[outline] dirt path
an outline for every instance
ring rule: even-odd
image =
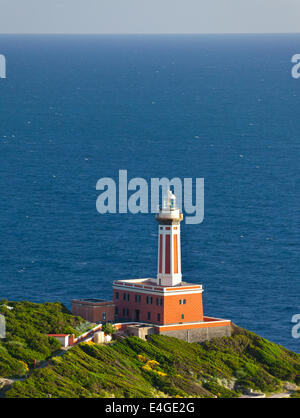
[[[94,335],[95,332],[91,331],[93,332],[90,333],[72,346],[69,346],[65,348],[58,352],[50,358],[48,360],[42,361],[34,368],[29,371],[25,377],[19,378],[4,378],[0,377],[0,398],[4,398],[5,396],[5,392],[9,390],[14,383],[18,381],[23,381],[27,379],[35,370],[40,369],[46,368],[51,362],[52,358],[61,356],[63,355],[70,349],[74,346],[82,342],[86,342],[92,339]]]
[[[289,397],[289,395],[293,393],[291,390],[290,392],[286,392],[272,395],[267,398],[282,398]]]

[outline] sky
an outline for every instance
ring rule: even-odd
[[[0,0],[0,33],[24,33],[109,34],[137,33],[142,34],[149,33],[154,34],[187,33],[287,33],[300,32],[300,0]]]

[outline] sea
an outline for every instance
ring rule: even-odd
[[[6,78],[0,78],[0,299],[27,300],[34,302],[60,301],[70,308],[72,298],[111,298],[113,280],[157,276],[157,224],[153,213],[100,214],[95,207],[100,192],[96,189],[97,181],[104,177],[113,178],[118,188],[119,170],[127,170],[128,180],[141,176],[150,186],[151,178],[204,178],[204,221],[198,224],[182,223],[182,263],[183,281],[203,284],[205,315],[227,319],[289,349],[300,352],[300,340],[293,336],[293,317],[300,313],[299,251],[300,247],[300,80],[292,77],[292,57],[300,52],[300,34],[273,35],[0,35],[0,53],[6,57]]]

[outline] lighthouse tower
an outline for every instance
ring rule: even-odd
[[[181,269],[181,256],[180,233],[180,223],[184,216],[180,213],[180,209],[176,207],[176,197],[169,189],[167,195],[163,200],[163,203],[159,210],[159,213],[155,216],[159,224],[158,249],[157,285],[165,286],[175,286],[181,283],[182,278]]]
[[[156,333],[183,339],[189,342],[200,342],[215,337],[231,335],[230,321],[216,318],[203,316],[202,284],[192,282],[182,281],[181,266],[180,226],[183,216],[180,210],[176,205],[176,196],[169,190],[156,216],[159,230],[158,239],[158,252],[157,277],[152,277],[115,280],[113,284],[115,312],[115,320],[120,321],[118,325],[120,330],[126,329],[130,335],[137,335],[146,338],[146,334]]]

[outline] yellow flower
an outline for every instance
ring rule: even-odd
[[[150,360],[146,363],[149,364],[151,366],[156,366],[160,364],[156,361],[154,360]]]
[[[168,374],[158,371],[156,371],[157,374],[161,376],[165,376]]]
[[[25,362],[21,361],[18,362],[24,367],[24,368],[27,373],[29,371],[29,367],[28,366]]]

